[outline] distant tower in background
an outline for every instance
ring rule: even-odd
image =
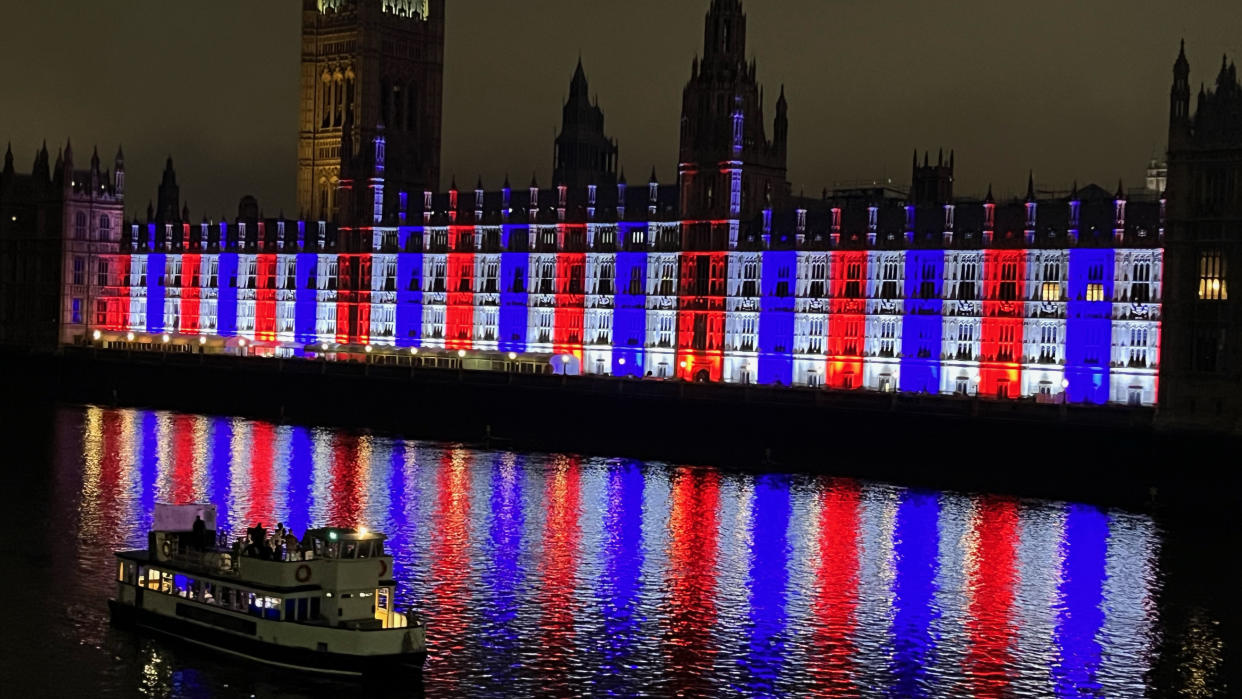
[[[779,207],[790,193],[786,175],[788,127],[787,106],[783,89],[777,102],[771,142],[765,133],[762,91],[756,80],[756,63],[746,61],[746,18],[740,0],[713,0],[706,18],[703,58],[694,60],[691,77],[684,90],[681,120],[679,180],[682,217],[698,220],[753,217],[768,206]]]
[[[1168,218],[1164,283],[1165,305],[1160,388],[1162,415],[1169,419],[1236,430],[1242,428],[1242,338],[1242,282],[1238,282],[1242,266],[1242,91],[1235,65],[1224,59],[1213,89],[1200,88],[1194,113],[1190,110],[1189,64],[1183,46],[1174,65],[1170,104],[1169,144],[1166,197]]]
[[[590,185],[614,187],[617,183],[618,147],[615,141],[607,137],[604,131],[604,115],[597,102],[592,102],[589,93],[589,86],[580,58],[570,84],[568,100],[564,106],[561,131],[555,141],[554,164],[554,184],[567,186],[571,192],[584,190]]]
[[[910,203],[916,206],[933,205],[943,205],[953,201],[954,165],[955,153],[951,150],[946,161],[942,150],[939,154],[935,164],[930,164],[929,154],[925,152],[923,164],[919,166],[917,152],[915,150],[912,171],[912,182],[910,196]]]
[[[1159,158],[1152,158],[1149,162],[1146,170],[1145,189],[1152,194],[1163,194],[1167,186],[1168,166],[1167,161]]]
[[[298,157],[298,200],[301,215],[319,220],[371,221],[371,203],[368,196],[355,196],[355,186],[362,189],[380,166],[387,190],[396,193],[439,189],[445,8],[444,0],[303,0],[300,118]],[[395,207],[400,197],[391,196],[387,205]]]

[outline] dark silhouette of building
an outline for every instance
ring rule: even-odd
[[[1242,92],[1235,65],[1223,59],[1213,90],[1200,86],[1195,113],[1190,110],[1190,69],[1183,46],[1174,64],[1170,106],[1167,196],[1168,223],[1166,256],[1166,309],[1163,352],[1162,403],[1171,419],[1236,429],[1242,416],[1242,363],[1242,304],[1237,301],[1242,289],[1230,280],[1242,267]]]
[[[0,344],[49,348],[60,342],[77,342],[90,332],[97,319],[92,313],[107,289],[122,273],[103,262],[100,255],[116,247],[122,228],[125,176],[123,155],[118,148],[113,172],[102,169],[97,151],[92,154],[88,169],[75,169],[72,145],[68,143],[51,166],[46,142],[36,154],[30,174],[17,174],[11,149],[6,151],[0,179]]]
[[[445,0],[303,0],[298,196],[301,214],[312,219],[372,222],[376,216],[396,212],[398,196],[389,197],[392,204],[385,209],[383,191],[372,192],[372,179],[378,173],[392,191],[408,195],[439,187],[445,11]]]
[[[618,147],[615,141],[607,137],[604,131],[604,115],[597,100],[593,102],[589,94],[589,85],[580,59],[570,84],[569,95],[563,109],[562,129],[555,142],[554,163],[554,184],[567,186],[571,191],[585,190],[589,186],[610,187],[617,185]]]
[[[769,142],[764,127],[763,92],[756,80],[756,63],[746,61],[746,18],[740,0],[714,0],[706,16],[704,55],[693,60],[691,77],[684,90],[681,123],[679,177],[682,218],[692,219],[746,219],[771,206],[779,207],[790,192],[786,177],[788,125],[787,108],[783,87],[776,105],[773,139]]]

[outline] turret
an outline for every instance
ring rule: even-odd
[[[1189,76],[1189,64],[1185,54],[1184,45],[1184,40],[1182,40],[1178,56],[1173,67],[1173,82],[1170,95],[1169,144],[1171,148],[1189,136],[1190,124],[1189,107],[1190,99]]]
[[[176,181],[176,175],[171,156],[166,159],[166,165],[157,194],[156,220],[163,223],[174,223],[179,216],[179,188]]]
[[[776,104],[776,114],[774,124],[774,131],[773,144],[778,153],[783,154],[787,152],[788,125],[788,105],[785,95],[784,86],[782,83],[780,95]]]
[[[40,149],[37,151],[32,169],[32,177],[33,183],[37,190],[47,186],[51,180],[51,175],[49,167],[49,156],[45,140]]]
[[[74,179],[74,165],[72,144],[71,139],[67,139],[66,145],[63,151],[63,156],[58,153],[57,164],[55,170],[57,175],[63,186],[67,187],[71,189],[75,186]]]
[[[92,195],[98,195],[102,179],[102,174],[100,168],[100,159],[98,153],[97,146],[93,150],[90,162],[90,184]]]
[[[124,156],[122,148],[118,145],[114,168],[114,193],[119,198],[124,196],[125,184],[125,175]]]

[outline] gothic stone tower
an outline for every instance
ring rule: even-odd
[[[555,142],[554,167],[554,184],[567,186],[570,192],[585,190],[588,185],[615,186],[617,182],[617,170],[618,148],[616,143],[604,134],[604,115],[597,103],[592,103],[589,94],[589,85],[580,59],[570,85],[569,97],[563,108],[563,118],[562,129]]]
[[[762,91],[756,80],[756,63],[746,61],[746,18],[740,0],[713,0],[706,18],[703,59],[695,58],[690,79],[683,92],[679,169],[682,217],[692,219],[750,219],[770,204],[778,207],[790,190],[786,178],[788,118],[783,88],[777,104],[773,138],[770,142],[765,134]]]
[[[301,214],[309,218],[359,220],[359,210],[366,209],[366,221],[370,221],[369,204],[349,195],[354,183],[364,184],[375,173],[376,142],[381,140],[386,158],[384,177],[389,191],[410,193],[439,189],[442,84],[445,18],[445,0],[303,0],[298,196]]]
[[[1174,65],[1174,78],[1171,92],[1167,189],[1168,227],[1166,238],[1165,287],[1160,397],[1162,416],[1173,421],[1242,430],[1242,287],[1236,278],[1242,269],[1242,91],[1235,66],[1224,60],[1212,90],[1200,88],[1195,113],[1190,112],[1189,64],[1183,48]]]

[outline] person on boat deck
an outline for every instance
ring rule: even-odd
[[[300,553],[298,540],[292,531],[287,531],[284,540],[284,544],[287,560],[298,560],[300,557]]]
[[[200,516],[197,515],[192,527],[192,545],[195,550],[200,551],[204,550],[206,545],[206,530],[205,523]]]

